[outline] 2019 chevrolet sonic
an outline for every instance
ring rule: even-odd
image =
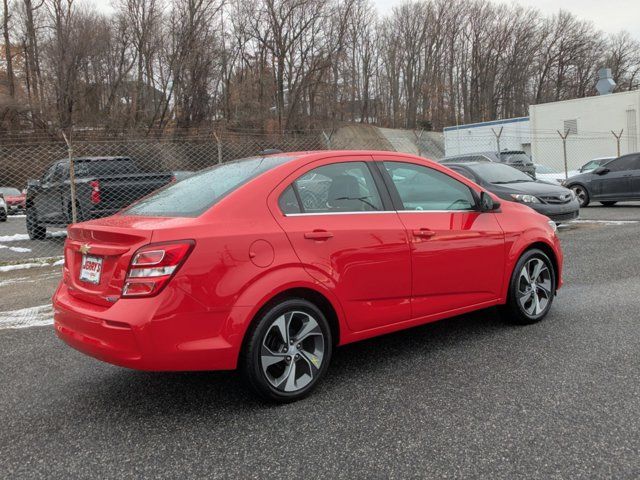
[[[158,191],[116,215],[69,226],[62,280],[53,298],[56,334],[69,345],[93,357],[121,366],[154,371],[240,369],[251,387],[265,399],[281,402],[296,400],[308,394],[325,374],[336,346],[492,306],[501,306],[512,323],[535,323],[547,315],[561,282],[563,256],[554,223],[522,204],[503,202],[463,176],[437,163],[410,155],[385,152],[330,152],[324,151],[255,157],[218,165]]]

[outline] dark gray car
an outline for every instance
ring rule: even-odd
[[[478,152],[445,157],[441,162],[448,162],[465,163],[470,162],[474,163],[481,162],[492,162],[505,164],[513,167],[535,178],[535,166],[532,160],[524,151],[514,150],[505,150],[499,153],[495,152]]]
[[[451,161],[441,162],[449,168],[463,175],[505,200],[512,201],[525,204],[536,211],[548,217],[556,223],[560,223],[575,219],[579,216],[579,204],[572,191],[559,185],[551,183],[533,179],[528,175],[508,165],[485,162],[471,162],[459,163]]]
[[[598,201],[605,206],[613,206],[618,202],[640,200],[640,153],[632,153],[609,161],[589,172],[570,177],[564,184],[576,194],[582,207],[586,206],[592,201]]]

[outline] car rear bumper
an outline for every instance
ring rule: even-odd
[[[79,299],[70,294],[67,285],[61,283],[53,297],[54,315],[54,326],[57,336],[70,346],[88,355],[109,363],[133,369],[157,371],[218,370],[236,369],[241,340],[237,335],[228,335],[226,330],[231,320],[247,313],[238,309],[214,311],[208,311],[178,288],[166,288],[158,297],[143,299],[120,299],[109,307],[102,307]]]

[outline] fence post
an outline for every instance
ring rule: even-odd
[[[617,157],[620,157],[621,153],[620,152],[620,143],[621,137],[624,131],[624,129],[621,129],[619,134],[617,134],[612,130],[611,132],[616,139],[617,147]]]
[[[503,130],[503,126],[502,128],[501,126],[497,134],[496,132],[493,128],[491,129],[493,133],[496,138],[497,148],[497,152],[498,156],[500,156],[501,150],[500,145],[500,141]]]
[[[333,128],[329,135],[328,136],[324,130],[322,132],[323,137],[324,137],[327,150],[331,150],[331,139],[333,135],[334,131]]]
[[[69,173],[70,187],[72,223],[77,223],[77,211],[76,196],[75,173],[75,168],[73,160],[73,148],[71,142],[62,130],[62,134],[68,149],[69,163]]]
[[[567,155],[566,140],[570,132],[567,128],[564,135],[558,130],[557,131],[557,132],[562,140],[563,144],[564,170],[565,168],[565,180],[568,179],[568,166]]]
[[[214,130],[213,134],[215,138],[217,145],[217,150],[218,164],[222,163],[222,145],[220,139],[215,131]]]

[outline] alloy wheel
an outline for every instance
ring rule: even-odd
[[[537,317],[545,311],[551,300],[552,294],[552,285],[551,272],[543,260],[539,258],[532,258],[525,263],[519,275],[517,286],[517,295],[518,301],[521,307],[526,314],[531,317]]]
[[[572,189],[576,196],[579,202],[580,206],[584,206],[586,202],[588,197],[587,193],[583,187],[577,186],[573,186]]]
[[[285,313],[274,320],[268,328],[261,346],[260,360],[263,373],[272,387],[283,392],[296,392],[306,387],[318,376],[324,358],[325,346],[325,339],[318,322],[311,314],[298,310]]]

